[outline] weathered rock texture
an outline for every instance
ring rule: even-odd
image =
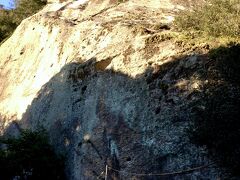
[[[183,54],[181,49],[172,40],[173,33],[169,30],[175,13],[190,6],[192,2],[182,4],[168,0],[130,0],[120,4],[116,1],[81,1],[50,4],[37,14],[23,21],[12,36],[0,47],[0,110],[2,131],[11,129],[14,125],[13,121],[26,128],[37,128],[40,124],[49,130],[51,137],[51,141],[59,152],[65,152],[67,156],[67,167],[66,171],[69,179],[94,179],[103,178],[106,163],[113,169],[109,169],[109,179],[217,179],[221,175],[213,165],[188,173],[160,176],[139,176],[133,173],[147,174],[178,171],[211,163],[205,150],[190,143],[187,131],[192,122],[192,106],[201,96],[201,92],[207,77],[204,76],[208,59],[203,55]]]

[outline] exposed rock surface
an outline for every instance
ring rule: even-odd
[[[120,4],[116,1],[71,1],[49,4],[41,11],[35,15],[23,21],[11,38],[0,47],[0,110],[2,131],[14,126],[11,122],[16,121],[23,127],[32,129],[42,125],[49,130],[52,142],[58,151],[67,153],[67,172],[69,179],[94,179],[103,178],[106,163],[113,169],[109,169],[109,179],[216,179],[222,175],[215,166],[210,166],[188,173],[160,176],[139,176],[134,173],[144,174],[170,172],[211,164],[204,149],[190,143],[187,131],[192,122],[192,105],[201,97],[201,93],[206,82],[206,66],[208,59],[206,55],[183,54],[182,49],[172,40],[173,32],[169,31],[175,13],[189,7],[194,3],[190,1],[181,4],[177,1],[163,0],[130,0]]]

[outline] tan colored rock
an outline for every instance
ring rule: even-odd
[[[146,46],[152,48],[152,44],[145,44],[145,40],[152,35],[144,32],[152,25],[167,21],[168,14],[161,14],[162,9],[174,9],[176,6],[165,0],[161,3],[156,3],[152,0],[142,2],[138,1],[131,1],[112,7],[111,3],[115,4],[115,1],[93,1],[84,9],[76,9],[70,6],[76,2],[65,4],[55,4],[49,5],[41,12],[23,21],[11,38],[2,45],[0,50],[1,58],[0,66],[1,68],[1,80],[0,111],[4,116],[9,117],[15,116],[20,120],[27,107],[43,85],[66,64],[73,61],[86,61],[93,57],[97,58],[97,62],[109,57],[114,57],[108,67],[116,71],[120,71],[134,77],[138,74],[142,73],[145,69],[144,65],[149,61],[155,61],[162,58],[176,54],[176,50],[171,42],[165,42],[162,44],[156,45],[154,54],[149,54],[147,59],[143,58],[146,51]],[[14,76],[16,72],[19,72],[18,78]],[[86,1],[81,2],[86,4]]]

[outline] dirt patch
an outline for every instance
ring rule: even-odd
[[[130,55],[134,53],[136,51],[131,47],[133,46],[129,46],[126,51],[124,51],[123,55],[124,57],[123,61],[125,65],[130,63],[131,60]]]
[[[205,2],[204,0],[171,0],[172,3],[178,5],[185,6],[183,7],[189,8],[195,6],[200,6],[206,3]]]
[[[147,59],[150,59],[152,57],[158,52],[159,52],[159,44],[165,41],[171,40],[174,37],[169,34],[155,34],[155,35],[148,37],[145,41],[145,56],[143,56]]]
[[[111,56],[110,58],[108,58],[98,62],[96,62],[95,67],[96,70],[99,71],[104,71],[107,67],[112,61],[112,60]]]
[[[148,45],[158,44],[167,40],[169,40],[173,38],[171,34],[157,34],[149,37],[145,40],[145,44]]]

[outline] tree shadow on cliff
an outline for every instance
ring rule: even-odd
[[[23,128],[35,129],[39,126],[45,127],[51,135],[51,142],[58,152],[65,152],[68,157],[66,171],[69,177],[76,176],[96,179],[103,178],[104,170],[106,164],[113,168],[109,170],[109,179],[126,179],[130,176],[127,172],[143,173],[145,174],[177,171],[191,167],[200,166],[207,163],[205,159],[206,154],[200,152],[191,152],[190,143],[188,139],[200,146],[206,146],[213,160],[227,168],[234,174],[238,175],[240,146],[238,142],[240,125],[239,120],[240,97],[239,78],[239,45],[233,45],[228,47],[221,47],[212,51],[208,54],[179,57],[174,58],[170,61],[161,65],[150,64],[144,73],[134,78],[120,72],[106,69],[114,57],[105,59],[99,62],[94,58],[83,63],[77,62],[65,65],[58,74],[53,77],[42,87],[37,96],[27,110],[19,124]],[[219,175],[209,167],[204,169],[199,169],[195,177],[215,177]],[[183,171],[180,175],[165,175],[160,179],[191,178],[191,171]],[[138,179],[159,179],[159,177],[150,176],[142,177],[135,175],[130,175]],[[169,146],[169,154],[164,154],[163,146],[168,147],[169,141],[173,141],[173,145]],[[186,155],[185,162],[177,161]],[[192,158],[192,162],[187,162],[188,158]],[[179,136],[178,140],[173,136]],[[13,123],[11,126],[17,127]]]
[[[195,115],[195,123],[191,130],[191,137],[194,142],[200,145],[205,145],[209,151],[210,155],[219,165],[228,169],[234,175],[239,176],[240,160],[240,146],[239,142],[240,132],[240,70],[240,44],[233,44],[226,47],[220,47],[211,51],[209,55],[211,59],[208,66],[208,81],[204,88],[202,100],[197,102],[198,105],[194,107],[193,111]]]

